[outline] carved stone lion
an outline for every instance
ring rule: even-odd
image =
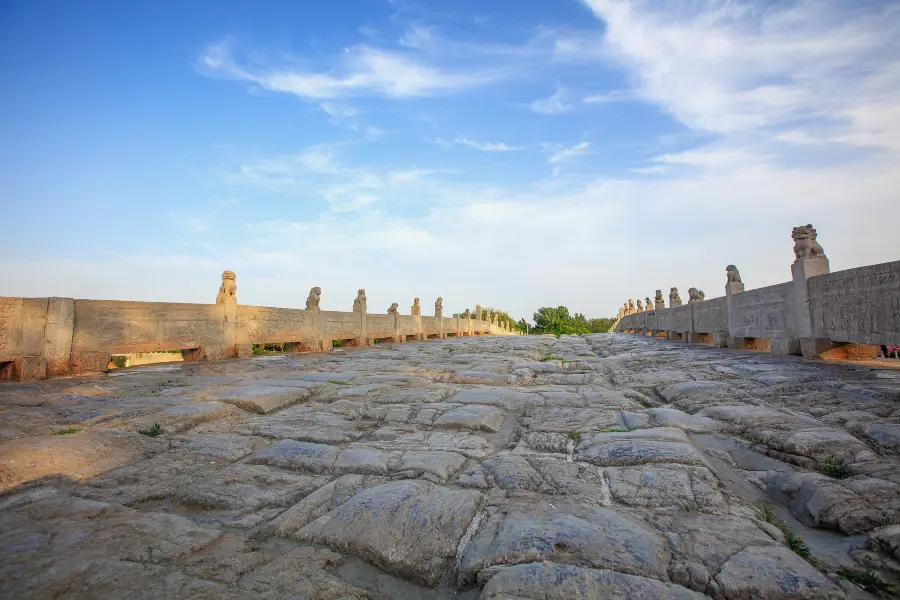
[[[216,304],[222,304],[230,302],[236,302],[236,277],[234,271],[227,270],[222,273],[222,281],[218,295],[216,300]]]
[[[688,290],[689,298],[689,304],[702,301],[705,299],[705,293],[702,291],[694,287],[693,287]]]
[[[642,312],[644,311],[644,307],[642,302],[639,298],[636,302],[637,310],[637,312]]]
[[[397,314],[398,312],[398,303],[393,303],[389,308],[387,311],[388,314]]]
[[[319,307],[321,292],[321,287],[313,287],[310,291],[309,295],[306,302],[306,309],[318,309]]]
[[[741,275],[735,265],[728,265],[726,268],[727,284],[735,283],[742,283]]]
[[[420,299],[415,297],[413,306],[411,308],[411,314],[415,316],[421,315],[420,314]]]
[[[677,287],[671,287],[669,295],[669,303],[670,307],[680,306],[683,304],[678,291]]]
[[[354,302],[354,307],[357,308],[366,306],[366,294],[364,289],[359,289],[358,294]]]
[[[435,302],[435,312],[442,312],[442,297],[438,297],[436,301]]]
[[[629,299],[628,304],[628,308],[629,314],[633,314],[635,311],[635,306],[634,301],[633,299]]]
[[[655,293],[655,302],[657,305],[665,303],[664,302],[663,295],[661,290],[657,289]]]
[[[471,316],[471,310],[467,308],[463,314],[464,319],[465,318],[470,318]]]
[[[821,259],[826,258],[823,248],[818,244],[816,231],[810,223],[804,226],[794,227],[792,231],[792,238],[794,241],[794,251],[796,260],[807,259]]]
[[[645,301],[648,312],[650,310],[653,310],[653,305],[650,298],[646,296]]]

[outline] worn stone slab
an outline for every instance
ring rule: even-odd
[[[477,491],[442,488],[424,480],[385,483],[360,492],[327,514],[306,526],[296,534],[299,539],[326,545],[335,549],[361,558],[397,576],[417,581],[428,586],[436,585],[455,559],[458,545],[480,505],[482,497]]]
[[[693,447],[688,439],[680,430],[669,428],[660,428],[621,432],[586,434],[582,435],[575,450],[576,458],[601,466],[618,466],[651,463],[677,463],[703,465],[705,461],[700,452]]]
[[[477,388],[475,389],[465,389],[459,391],[446,400],[450,402],[464,404],[479,404],[495,406],[505,409],[510,409],[522,407],[532,403],[539,403],[542,399],[540,395],[506,388]]]
[[[457,428],[494,432],[500,429],[504,420],[504,413],[495,407],[478,405],[465,405],[450,410],[444,413],[434,421],[434,426],[438,427]]]
[[[556,509],[551,509],[543,502],[539,505],[518,504],[505,507],[504,511],[489,516],[479,527],[475,536],[462,557],[459,572],[460,585],[474,582],[480,572],[492,566],[563,560],[597,568],[610,568],[620,572],[658,578],[664,576],[669,557],[665,542],[650,528],[613,510],[596,507],[582,507],[574,509],[561,505]]]
[[[655,579],[625,574],[613,570],[585,568],[577,566],[550,562],[537,562],[498,568],[484,587],[480,600],[570,600],[576,598],[594,599],[619,598],[623,599],[642,598],[657,600],[702,600],[708,597],[676,585],[664,583]]]
[[[250,412],[268,414],[306,399],[311,395],[310,389],[305,387],[299,387],[260,385],[247,385],[219,391],[213,398],[231,404]]]
[[[749,547],[733,556],[722,566],[715,579],[726,598],[758,597],[811,600],[842,600],[846,598],[845,593],[819,571],[785,547],[765,547]]]

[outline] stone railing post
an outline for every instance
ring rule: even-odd
[[[438,339],[446,339],[446,334],[444,326],[442,304],[442,299],[440,296],[435,303],[435,309],[434,314],[436,319],[438,323]]]
[[[725,288],[727,320],[727,332],[725,332],[726,339],[723,344],[719,333],[715,334],[714,345],[721,347],[725,347],[736,348],[736,340],[734,334],[738,327],[737,320],[736,300],[733,296],[745,292],[745,286],[740,277],[739,273],[734,265],[729,265],[726,269],[727,280]],[[742,344],[737,343],[738,347]]]
[[[46,376],[59,376],[69,374],[70,370],[72,348],[75,326],[75,301],[71,298],[50,297],[48,301],[47,319],[44,334],[44,345],[43,350],[46,366]]]
[[[793,291],[794,301],[792,309],[794,322],[801,352],[804,357],[812,358],[834,346],[830,340],[815,338],[809,301],[808,280],[813,277],[830,273],[830,263],[822,247],[818,244],[816,230],[810,224],[793,228],[792,235],[794,246],[795,260],[791,266],[793,282]],[[785,353],[796,353],[796,349],[791,347]],[[791,340],[792,345],[796,345],[798,340]]]
[[[309,316],[309,339],[301,340],[301,350],[323,351],[327,349],[323,340],[325,336],[324,325],[322,321],[320,307],[321,287],[313,287],[310,291],[306,303],[305,311]]]
[[[359,289],[357,298],[354,300],[353,311],[357,316],[358,330],[358,336],[355,342],[356,345],[362,347],[370,345],[367,330],[367,303],[364,289]]]
[[[421,312],[419,298],[415,298],[410,313],[415,319],[416,330],[415,339],[419,341],[423,341],[428,338],[423,329],[421,318]]]
[[[223,358],[244,357],[252,355],[252,344],[239,345],[237,341],[238,327],[238,308],[236,296],[236,277],[233,271],[227,270],[222,273],[222,281],[218,295],[215,303],[222,308],[223,328],[222,344],[225,348],[201,348],[199,352],[193,351],[182,351],[182,355],[185,360],[207,360],[211,358]]]
[[[476,322],[474,325],[476,329],[473,332],[473,334],[476,330],[478,334],[482,335],[484,334],[482,316],[482,308],[480,304],[476,304],[475,313],[474,317]]]

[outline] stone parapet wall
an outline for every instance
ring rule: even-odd
[[[468,316],[444,318],[438,304],[435,316],[403,315],[396,313],[368,314],[363,293],[351,312],[327,311],[318,309],[318,294],[307,301],[307,309],[237,305],[234,273],[227,272],[216,304],[201,304],[44,298],[0,297],[0,380],[20,381],[106,370],[112,355],[179,350],[184,360],[214,360],[251,355],[252,344],[283,343],[288,351],[330,351],[335,340],[351,346],[371,345],[378,339],[399,342],[451,336],[518,334],[506,327]]]
[[[714,335],[736,347],[760,348],[754,345],[746,346],[746,340],[764,339],[769,341],[769,351],[777,353],[802,354],[800,341],[806,339],[815,340],[807,354],[819,355],[839,344],[900,345],[900,261],[809,277],[804,283],[807,287],[808,303],[799,306],[795,298],[796,282],[789,282],[702,301],[678,307],[621,315],[613,330],[621,332],[680,334],[685,341],[695,341],[698,334],[711,336],[702,340],[714,343]],[[800,322],[804,317],[810,320],[811,335],[805,335]]]
[[[730,265],[726,270],[725,296],[707,300],[701,291],[691,288],[691,299],[688,304],[665,307],[658,300],[652,310],[636,311],[632,300],[620,307],[614,331],[655,335],[679,340],[710,343],[736,348],[766,350],[773,353],[828,357],[877,355],[877,348],[862,352],[858,345],[900,345],[900,261],[862,267],[831,273],[828,259],[817,242],[815,229],[806,224],[793,230],[795,259],[791,267],[792,281],[747,291],[736,267]],[[670,299],[677,296],[677,288],[672,288]]]
[[[900,345],[900,261],[851,269],[814,277],[809,280],[809,299],[814,336],[840,342],[853,342],[869,344]]]

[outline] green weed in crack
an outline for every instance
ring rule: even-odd
[[[803,539],[796,535],[792,529],[783,521],[777,518],[771,505],[767,503],[761,503],[758,507],[759,513],[763,520],[775,526],[784,534],[786,543],[789,548],[800,557],[809,561],[813,560],[810,555],[810,551],[808,546]]]

